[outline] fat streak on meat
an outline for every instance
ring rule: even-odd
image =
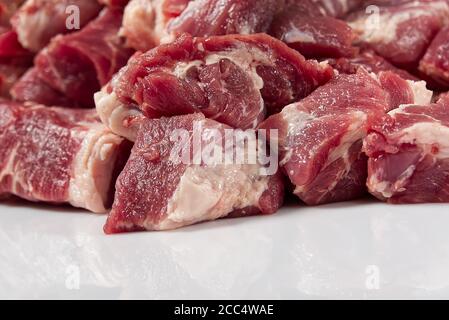
[[[368,73],[362,69],[352,75],[341,74],[327,84],[319,88],[301,102],[285,107],[282,112],[269,118],[260,127],[264,129],[279,129],[280,162],[285,172],[295,186],[295,194],[306,203],[310,205],[349,200],[362,196],[366,191],[366,158],[361,151],[363,138],[367,135],[368,123],[401,104],[418,101],[429,102],[433,93],[425,89],[425,82],[415,83],[404,80],[392,72],[381,72],[378,77]]]
[[[397,109],[392,111],[381,120],[372,124],[369,131],[370,132],[364,143],[364,149],[369,158],[369,167],[368,187],[370,192],[381,200],[396,204],[411,203],[442,202],[449,202],[449,100],[444,97],[438,103],[429,105],[404,105]]]
[[[173,37],[169,40],[184,33],[188,33],[197,37],[202,37],[218,35],[239,34],[253,34],[267,31],[275,15],[282,7],[283,1],[273,0],[196,0],[190,1],[186,9],[177,17],[170,22],[167,27],[167,33]]]
[[[265,117],[266,113],[273,113],[290,103],[306,96],[320,85],[327,82],[333,75],[333,70],[326,64],[319,64],[315,61],[306,61],[304,57],[281,42],[264,34],[236,35],[195,38],[185,35],[174,43],[160,46],[141,55],[136,55],[101,92],[97,93],[95,97],[97,109],[102,120],[111,130],[134,141],[142,117],[152,118],[200,112],[211,118],[236,128],[255,128]]]
[[[124,48],[122,41],[117,34],[121,24],[122,14],[121,9],[104,9],[96,19],[92,21],[81,30],[77,32],[65,35],[59,35],[52,39],[49,45],[38,54],[35,60],[35,64],[39,77],[50,86],[78,104],[87,107],[93,107],[93,94],[109,81],[114,74],[125,64],[133,51]],[[36,91],[37,97],[33,101],[39,102],[40,93]],[[25,100],[17,91],[17,99]]]
[[[449,20],[449,3],[445,0],[422,0],[418,1],[411,1],[391,6],[379,7],[378,11],[366,11],[365,9],[352,15],[349,19],[350,25],[359,36],[358,43],[371,47],[380,55],[396,65],[409,69],[413,69],[417,68],[419,62],[433,38],[438,32]]]
[[[117,181],[115,201],[104,229],[107,234],[121,232],[145,230],[169,230],[201,222],[227,217],[238,217],[263,214],[272,214],[279,209],[283,201],[284,187],[282,178],[279,173],[270,176],[261,174],[262,165],[249,163],[237,164],[225,163],[221,161],[191,162],[174,161],[172,157],[173,150],[178,150],[181,141],[172,138],[173,131],[181,129],[187,133],[186,140],[192,140],[196,130],[202,146],[212,143],[223,148],[224,133],[221,139],[211,141],[207,136],[210,129],[221,132],[231,128],[210,119],[206,119],[203,114],[191,114],[168,118],[154,119],[144,119],[129,161]],[[195,147],[190,145],[193,160],[196,156]],[[195,129],[201,124],[202,130]]]
[[[357,73],[358,69],[363,68],[367,71],[373,73],[378,74],[383,71],[390,71],[395,73],[407,80],[419,80],[418,78],[407,71],[396,67],[382,57],[378,55],[372,50],[364,49],[354,56],[355,57],[347,58],[345,57],[337,59],[329,59],[328,61],[331,66],[340,72],[348,74],[353,74]]]
[[[125,9],[122,26],[120,31],[120,35],[126,38],[126,44],[130,47],[142,51],[148,51],[161,43],[162,39],[168,37],[167,28],[167,24],[173,19],[180,15],[189,3],[189,0],[131,0]]]
[[[301,6],[293,5],[287,7],[279,14],[275,18],[270,28],[269,33],[275,37],[283,41],[293,48],[297,50],[306,57],[311,57],[315,58],[322,57],[334,57],[353,56],[357,50],[351,46],[355,36],[351,29],[344,21],[336,19],[332,17],[321,15],[320,11],[312,14]]]
[[[120,137],[114,134],[100,123],[94,110],[85,110],[54,108],[38,105],[25,105],[0,99],[0,195],[4,197],[10,195],[14,195],[32,201],[54,203],[68,203],[76,207],[84,208],[94,212],[104,213],[111,204],[115,179],[123,167],[129,153],[130,144]]]
[[[341,18],[345,16],[350,12],[359,7],[363,5],[363,0],[286,0],[285,2],[287,7],[292,5],[301,8],[302,12],[310,16],[317,16],[317,15],[334,17]]]
[[[100,13],[101,6],[98,2],[91,0],[27,0],[14,15],[11,21],[15,31],[17,32],[19,41],[24,47],[34,52],[38,52],[49,43],[50,39],[59,34],[66,33],[77,30],[72,30],[67,27],[67,23],[70,11],[66,11],[70,6],[74,6],[78,9],[77,16],[79,20],[79,26],[82,27]]]

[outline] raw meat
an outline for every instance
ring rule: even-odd
[[[23,74],[27,69],[27,67],[17,66],[6,64],[0,64],[0,97],[11,97],[9,92],[12,87]]]
[[[324,15],[339,18],[343,17],[353,10],[361,6],[364,0],[286,0],[286,6],[290,6],[293,5],[301,7],[304,13],[310,16]]]
[[[14,84],[32,63],[32,53],[22,47],[17,40],[17,36],[15,32],[9,29],[5,29],[2,33],[0,29],[0,97],[9,97],[9,91]]]
[[[168,36],[166,28],[168,23],[174,18],[180,15],[187,5],[190,0],[131,0],[125,9],[122,27],[119,34],[125,37],[127,46],[144,52],[149,50],[160,44],[162,39]]]
[[[442,99],[437,104],[425,105],[406,105],[394,110],[378,122],[373,124],[370,129],[370,133],[364,143],[364,149],[369,158],[369,167],[368,187],[371,193],[381,200],[396,204],[411,203],[440,202],[449,202],[449,101]]]
[[[349,13],[353,10],[357,8],[361,5],[363,1],[361,0],[318,0],[317,3],[319,3],[326,11],[328,15],[335,17],[343,17]]]
[[[288,8],[292,8],[296,12],[304,16],[313,17],[317,17],[330,16],[326,10],[318,1],[314,0],[286,0],[282,9],[278,11],[281,12]]]
[[[126,161],[130,146],[128,142],[112,133],[98,121],[94,110],[81,110],[54,108],[37,105],[26,105],[0,100],[0,196],[14,195],[32,201],[55,203],[69,203],[74,206],[87,209],[94,212],[103,213],[111,205],[115,179]]]
[[[0,64],[17,65],[28,65],[32,63],[33,54],[21,46],[22,45],[18,42],[17,35],[13,30],[9,29],[0,34]]]
[[[98,18],[89,23],[85,28],[78,32],[66,35],[60,35],[54,38],[49,45],[37,55],[35,62],[40,78],[54,89],[59,91],[84,106],[93,106],[93,94],[109,81],[114,74],[125,64],[132,53],[129,49],[124,48],[118,34],[122,18],[122,12],[118,9],[104,9]]]
[[[50,39],[59,34],[64,34],[72,31],[76,31],[75,27],[82,27],[100,13],[101,5],[94,0],[27,0],[23,6],[16,12],[11,21],[15,31],[17,32],[19,41],[24,47],[34,52],[38,52],[49,43]],[[74,25],[72,30],[69,28],[74,22],[68,19],[73,12],[69,10],[73,6],[77,8],[78,25]]]
[[[144,54],[135,56],[103,90],[95,96],[97,109],[103,122],[115,132],[133,141],[141,119],[145,116],[151,118],[200,112],[211,118],[236,128],[254,128],[264,119],[266,112],[273,113],[290,103],[306,96],[318,86],[327,82],[333,75],[333,70],[326,64],[319,64],[315,61],[307,61],[298,53],[279,41],[264,34],[254,35],[234,35],[203,38],[195,38],[185,35],[172,44],[160,46]]]
[[[410,69],[415,69],[434,37],[445,23],[449,22],[449,3],[445,0],[423,0],[409,2],[394,6],[380,7],[378,12],[372,12],[368,13],[364,10],[354,15],[350,19],[350,25],[359,36],[358,42],[373,48],[376,52],[396,65]]]
[[[351,46],[355,37],[350,27],[343,21],[331,17],[311,15],[304,13],[303,7],[289,6],[286,9],[276,16],[269,31],[270,34],[286,43],[291,47],[297,50],[306,57],[336,57],[351,56],[355,54],[355,49]]]
[[[428,1],[426,0],[363,0],[363,6],[366,7],[371,5],[382,6],[394,6],[415,1]],[[429,0],[432,1],[434,0]]]
[[[262,124],[261,129],[279,129],[280,164],[291,181],[296,187],[294,193],[307,204],[314,205],[357,198],[366,192],[366,159],[362,152],[362,142],[367,132],[367,124],[401,104],[418,101],[429,102],[433,93],[426,90],[424,82],[416,83],[404,80],[392,72],[381,72],[377,77],[361,69],[355,75],[340,75],[327,84],[319,88],[301,102],[285,107],[282,112],[269,118]]]
[[[15,101],[19,101],[23,102],[32,101],[36,103],[51,106],[78,107],[83,107],[74,100],[70,99],[60,92],[51,87],[39,77],[39,74],[35,68],[31,68],[19,79],[21,80],[15,82],[10,91],[11,95]]]
[[[376,74],[380,73],[382,71],[391,71],[397,74],[403,78],[409,80],[418,80],[418,78],[405,70],[396,67],[380,56],[371,50],[363,50],[353,58],[346,58],[332,59],[328,60],[329,64],[337,70],[342,73],[351,74],[357,73],[357,70],[362,67],[369,72],[372,72]]]
[[[446,87],[449,87],[449,25],[441,30],[432,43],[420,63],[419,70],[427,75],[440,84]]]
[[[167,41],[172,41],[175,37],[187,32],[193,36],[202,37],[217,35],[240,34],[252,34],[267,31],[275,15],[282,7],[282,1],[272,0],[195,0],[190,2],[181,15],[170,22],[167,28],[167,32],[172,37]]]
[[[184,146],[183,140],[173,140],[173,133],[180,129],[187,141],[198,141],[198,146],[224,146],[223,135],[217,139],[208,138],[211,131],[222,132],[230,128],[213,120],[207,119],[200,113],[169,118],[153,119],[144,120],[129,161],[117,181],[117,189],[114,204],[104,229],[107,234],[121,232],[145,230],[165,230],[178,228],[200,222],[227,217],[237,217],[262,214],[271,214],[277,211],[282,204],[284,189],[282,178],[278,173],[270,176],[261,174],[262,165],[256,164],[224,164],[221,160],[205,162],[202,156],[198,162],[173,161],[173,149],[185,152],[179,148]],[[195,159],[201,152],[193,146],[187,146],[187,152]]]
[[[9,28],[10,26],[10,19],[15,12],[25,0],[2,0],[0,4],[0,28],[3,27]]]
[[[130,0],[99,0],[100,3],[108,6],[115,7],[122,7],[126,6],[129,1]]]

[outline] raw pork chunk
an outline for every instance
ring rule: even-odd
[[[288,7],[293,5],[301,9],[302,12],[309,16],[327,16],[339,18],[343,17],[353,10],[361,6],[364,0],[285,0],[285,6]],[[280,4],[283,2],[277,2]]]
[[[18,80],[21,76],[32,64],[32,60],[33,56],[32,53],[22,47],[17,39],[17,35],[14,31],[5,28],[2,31],[0,27],[0,97],[9,97],[10,96],[9,92],[11,88]]]
[[[327,82],[333,75],[333,69],[326,64],[319,64],[315,61],[306,61],[304,57],[281,42],[265,34],[235,35],[204,38],[195,38],[185,35],[172,44],[162,45],[144,54],[135,56],[101,92],[97,93],[95,97],[97,109],[103,122],[115,132],[134,141],[141,119],[145,116],[151,118],[200,112],[211,118],[236,128],[254,128],[264,119],[267,112],[273,113],[290,103],[306,96],[318,86]]]
[[[282,8],[283,1],[273,0],[195,0],[190,2],[181,15],[170,22],[167,28],[168,34],[175,37],[186,32],[197,37],[203,37],[216,35],[239,34],[250,34],[262,32],[266,32],[270,26],[275,14]]]
[[[262,165],[245,162],[239,164],[227,163],[212,157],[206,162],[204,156],[207,146],[224,148],[224,130],[231,129],[213,120],[207,119],[200,113],[166,118],[144,120],[129,161],[118,179],[114,204],[104,229],[107,234],[130,231],[173,229],[205,221],[228,217],[238,217],[262,214],[273,214],[282,205],[284,191],[283,180],[280,174],[264,175]],[[200,161],[178,161],[178,154],[187,154],[194,160],[199,155]],[[211,138],[211,129],[221,133],[221,138]],[[180,140],[172,135],[179,129],[184,139]],[[193,141],[192,145],[187,147],[187,152],[181,148],[185,146],[184,141]],[[194,145],[196,140],[203,147],[202,151]]]
[[[98,2],[91,0],[27,0],[15,14],[11,20],[15,31],[17,32],[20,43],[26,48],[34,52],[37,52],[47,45],[52,37],[72,31],[76,31],[75,27],[82,27],[100,12],[101,6]],[[75,6],[79,11],[77,11],[79,19],[79,25],[74,25],[72,30],[67,27],[67,22],[74,23],[69,18],[70,14],[75,13],[69,10],[71,6]]]
[[[120,9],[104,9],[99,16],[80,31],[66,35],[60,35],[54,38],[47,47],[38,54],[35,60],[35,64],[40,78],[45,81],[48,85],[81,105],[88,107],[93,105],[93,94],[100,89],[102,85],[106,84],[119,69],[124,66],[133,52],[123,47],[122,42],[118,35],[118,31],[121,25],[122,13]]]
[[[28,67],[20,66],[15,66],[7,64],[0,64],[0,97],[5,97],[10,98],[10,90],[13,86],[26,71]]]
[[[421,61],[419,69],[434,80],[445,87],[449,87],[449,25],[441,30],[428,49],[427,52]]]
[[[120,137],[114,134],[99,122],[93,110],[83,110],[52,108],[39,105],[26,105],[0,100],[0,196],[14,195],[32,201],[55,203],[69,203],[74,206],[87,209],[94,212],[103,213],[111,204],[114,191],[113,185],[118,174],[123,167],[129,154],[130,144]]]
[[[35,103],[51,106],[78,107],[82,107],[82,105],[76,101],[67,97],[61,92],[54,89],[49,85],[40,77],[39,73],[35,67],[32,67],[17,81],[11,86],[10,93],[11,97],[16,101],[23,102],[32,101]]]
[[[349,13],[353,10],[361,6],[364,0],[311,0],[314,2],[325,10],[326,14],[330,16],[339,18],[343,17]],[[286,0],[289,1],[293,1],[300,2],[305,0]]]
[[[190,0],[131,0],[125,8],[122,27],[120,31],[120,35],[126,37],[126,45],[140,51],[148,51],[161,43],[162,39],[168,37],[167,28],[167,24],[173,19],[180,15],[187,6]],[[172,40],[170,37],[166,40]]]
[[[393,73],[381,72],[378,77],[369,74],[363,70],[359,70],[357,74],[351,75],[342,74],[327,84],[319,88],[301,102],[285,107],[282,112],[269,118],[262,124],[261,128],[279,130],[280,163],[291,181],[296,186],[294,193],[307,204],[314,205],[357,198],[366,192],[367,161],[362,151],[362,142],[367,132],[367,124],[403,103],[412,103],[416,101],[430,102],[432,92],[425,90],[425,82],[413,83],[405,80]]]
[[[412,1],[397,5],[384,7],[380,7],[379,12],[373,11],[367,12],[363,10],[349,17],[350,25],[359,36],[358,43],[369,46],[386,59],[398,66],[410,69],[416,69],[420,60],[434,37],[443,26],[443,25],[449,21],[449,3],[445,0],[423,0],[419,1]]]
[[[336,19],[332,17],[320,15],[320,12],[314,13],[309,10],[303,8],[303,6],[292,5],[287,7],[279,14],[275,18],[268,33],[283,41],[307,57],[336,57],[351,56],[355,54],[355,49],[351,46],[355,36],[351,29],[344,21]]]
[[[420,106],[416,105],[405,105],[389,113],[385,118],[371,126],[370,133],[364,143],[364,149],[369,158],[368,169],[369,167],[368,187],[370,192],[381,200],[396,204],[436,202],[449,202],[449,101],[442,99],[436,104]]]
[[[359,68],[364,68],[366,71],[378,74],[383,71],[389,71],[393,72],[397,74],[403,78],[409,80],[418,80],[418,78],[411,74],[407,71],[396,67],[382,57],[376,54],[374,51],[365,49],[360,51],[356,56],[350,58],[346,58],[332,59],[328,60],[329,64],[337,70],[342,73],[351,74],[355,74]]]
[[[2,0],[0,4],[0,30],[2,26],[3,27],[9,28],[10,26],[10,19],[11,17],[25,0]]]

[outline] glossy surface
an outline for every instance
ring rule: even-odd
[[[176,298],[182,299],[205,298],[256,298],[295,299],[330,298],[449,298],[449,216],[448,205],[390,206],[370,200],[311,208],[291,204],[275,216],[216,221],[171,232],[126,234],[106,237],[101,230],[106,217],[84,213],[77,209],[45,206],[35,206],[23,203],[1,203],[0,208],[0,298],[86,298],[114,299],[143,298],[155,299]]]

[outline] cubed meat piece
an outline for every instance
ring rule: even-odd
[[[257,161],[253,162],[249,160],[237,162],[237,156],[233,159],[223,156],[223,150],[231,150],[232,154],[238,154],[250,160],[251,148],[235,149],[235,143],[229,147],[226,131],[232,129],[198,113],[159,119],[144,119],[129,161],[118,179],[114,205],[104,229],[107,234],[123,232],[147,230],[166,230],[179,228],[201,222],[227,217],[239,217],[253,215],[271,214],[277,211],[283,203],[284,186],[282,177],[277,170],[277,165],[272,173]],[[255,136],[246,140],[249,146],[255,144],[256,140]]]

